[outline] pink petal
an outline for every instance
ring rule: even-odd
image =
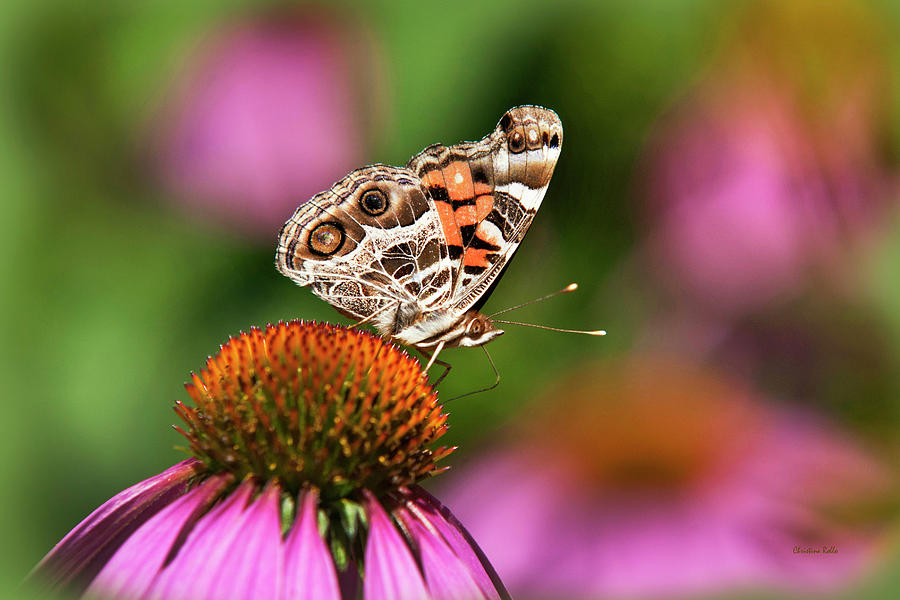
[[[318,496],[314,490],[302,494],[298,500],[298,515],[286,543],[285,573],[281,595],[282,600],[301,600],[305,599],[340,600],[340,593],[332,557],[318,530],[317,507]]]
[[[237,535],[249,511],[244,510],[256,486],[249,480],[244,482],[221,503],[208,513],[199,521],[178,553],[153,584],[148,597],[170,600],[174,598],[203,598],[208,597],[219,573],[219,567],[232,541]]]
[[[397,528],[372,494],[367,492],[365,506],[369,522],[368,538],[365,551],[364,596],[365,600],[426,600],[430,597],[415,560]]]
[[[159,511],[186,492],[188,480],[202,471],[204,467],[198,459],[191,458],[177,464],[160,474],[147,479],[119,493],[93,512],[60,541],[33,570],[29,577],[47,583],[53,588],[65,587],[70,593],[80,593],[133,532]]]
[[[492,566],[478,545],[468,532],[446,507],[420,487],[414,485],[407,491],[413,500],[407,507],[428,527],[439,533],[455,554],[458,559],[463,562],[485,597],[498,600],[502,597],[508,597],[506,590]]]
[[[452,550],[437,531],[416,518],[410,511],[402,507],[397,509],[393,513],[405,527],[413,543],[418,549],[418,554],[430,595],[437,600],[474,600],[488,598],[480,589],[464,563]]]
[[[228,483],[231,478],[225,475],[216,475],[164,508],[128,538],[88,588],[86,595],[109,598],[114,597],[139,597],[147,591],[177,541],[184,538],[197,520]]]
[[[270,600],[275,598],[281,586],[280,579],[284,559],[280,523],[280,487],[270,483],[261,495],[245,512],[245,518],[217,568],[217,576],[213,583],[212,592],[209,597],[215,598],[241,600]]]

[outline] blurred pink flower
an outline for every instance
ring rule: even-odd
[[[160,151],[162,178],[181,201],[200,215],[270,239],[294,208],[363,162],[368,126],[381,115],[383,97],[376,49],[368,32],[346,20],[308,11],[233,25],[216,34],[189,58],[181,91],[166,109]]]
[[[765,0],[749,4],[739,16],[738,33],[707,76],[656,130],[641,171],[646,199],[650,254],[660,277],[678,295],[705,311],[728,315],[753,309],[796,291],[811,268],[826,270],[839,267],[851,243],[874,226],[889,192],[885,161],[879,154],[887,111],[882,39],[871,15],[849,3],[796,2],[786,11],[782,3]]]
[[[455,485],[441,492],[481,544],[514,597],[623,598],[688,596],[751,588],[782,588],[821,592],[846,584],[871,561],[879,520],[865,513],[864,504],[889,493],[892,485],[886,471],[842,435],[807,415],[757,405],[742,391],[707,374],[673,364],[646,362],[584,369],[578,378],[550,394],[555,401],[537,405],[511,441],[455,473]],[[504,494],[494,492],[502,484]]]

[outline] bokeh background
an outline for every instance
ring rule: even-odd
[[[461,1],[435,3],[296,4],[217,2],[4,3],[0,17],[0,183],[0,294],[2,407],[0,508],[3,597],[15,596],[18,581],[64,533],[109,496],[181,459],[171,404],[186,397],[180,385],[230,333],[291,317],[346,322],[324,303],[278,274],[273,265],[275,234],[295,206],[357,166],[377,162],[399,165],[428,144],[482,138],[511,105],[540,104],[557,110],[565,127],[565,146],[542,211],[486,309],[499,310],[578,281],[580,291],[512,313],[524,321],[562,327],[609,330],[606,339],[516,328],[489,347],[503,380],[496,390],[450,403],[454,468],[429,485],[469,526],[516,597],[794,597],[896,598],[900,593],[898,441],[900,437],[900,4],[890,0],[602,1]],[[441,355],[455,367],[440,391],[445,399],[492,383],[493,373],[481,352],[461,349]]]

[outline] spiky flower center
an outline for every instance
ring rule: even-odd
[[[176,404],[175,410],[188,426],[178,430],[189,440],[192,451],[214,471],[230,471],[240,480],[249,475],[265,481],[276,477],[287,493],[295,494],[302,488],[317,487],[323,502],[359,499],[363,489],[380,495],[398,487],[412,484],[443,470],[435,465],[454,448],[429,448],[446,431],[446,418],[417,361],[381,338],[368,333],[326,324],[295,321],[248,331],[228,340],[186,387],[195,405]]]

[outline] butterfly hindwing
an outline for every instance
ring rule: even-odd
[[[366,319],[379,312],[390,318],[393,306],[446,296],[451,270],[439,219],[418,178],[406,169],[374,164],[352,173],[299,207],[285,224],[279,236],[276,264],[279,270],[300,285],[309,285],[315,293],[351,318]]]

